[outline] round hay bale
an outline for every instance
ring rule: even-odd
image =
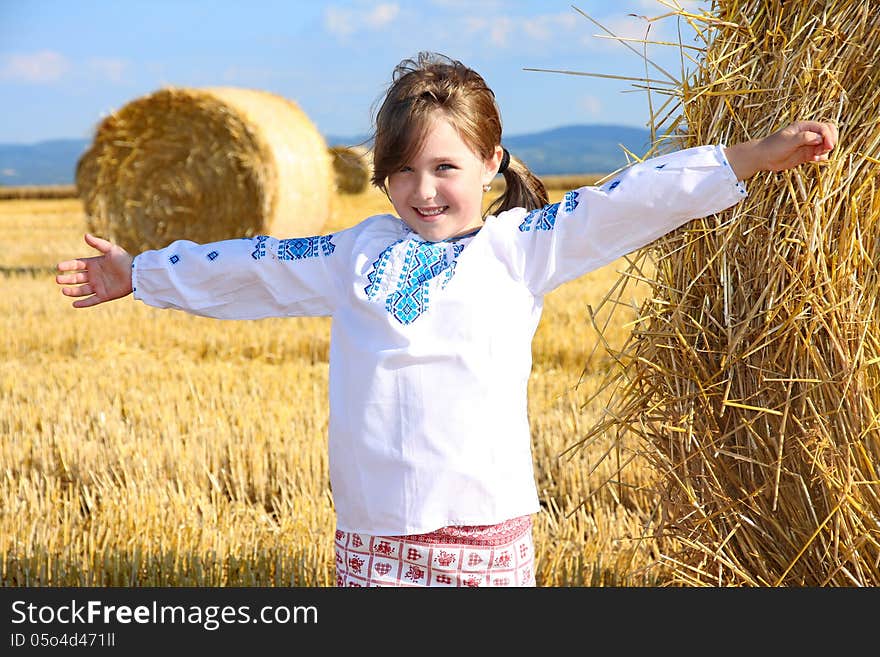
[[[132,101],[100,123],[91,146],[77,163],[76,182],[78,193],[84,203],[89,231],[116,242],[131,253],[163,247],[180,238],[202,243],[224,239],[269,234],[285,237],[318,234],[329,217],[334,182],[326,141],[296,103],[266,91],[235,88],[177,88],[169,87]]]
[[[331,155],[334,172],[336,190],[341,193],[352,194],[362,193],[367,189],[372,175],[372,155],[370,150],[361,146],[354,146],[334,145],[329,150]]]

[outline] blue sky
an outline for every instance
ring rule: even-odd
[[[643,39],[651,18],[668,13],[676,0],[585,0],[569,2],[550,0],[249,0],[0,0],[0,143],[29,143],[58,138],[90,138],[100,119],[134,99],[166,86],[236,86],[268,90],[297,102],[324,135],[353,136],[369,132],[372,111],[398,61],[425,49],[456,57],[479,71],[493,88],[501,108],[505,134],[514,135],[579,123],[617,124],[644,127],[649,118],[648,96],[630,81],[529,71],[524,68],[564,69],[597,74],[645,77],[645,61],[615,40],[597,37],[603,30],[577,12],[578,8],[620,37]],[[649,58],[679,78],[682,63],[677,47],[648,45]],[[650,39],[678,41],[679,19],[667,18],[650,23]],[[709,1],[677,0],[690,11],[708,11]],[[695,44],[693,32],[684,24],[681,42]],[[652,67],[650,77],[664,77]]]

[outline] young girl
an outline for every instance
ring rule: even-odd
[[[117,245],[87,233],[84,240],[101,255],[61,262],[56,280],[78,309],[129,295],[158,308],[174,308],[214,318],[243,319],[276,316],[331,316],[329,458],[337,526],[335,541],[338,586],[535,586],[530,515],[539,510],[532,460],[526,395],[531,366],[531,342],[540,318],[543,296],[561,284],[615,260],[694,218],[722,211],[747,196],[742,182],[761,170],[777,171],[825,159],[838,140],[834,125],[810,121],[796,122],[762,139],[729,146],[707,145],[660,156],[632,166],[601,187],[589,186],[567,192],[561,202],[550,205],[542,183],[502,147],[502,122],[492,93],[481,76],[458,61],[425,53],[399,64],[376,118],[373,183],[387,194],[397,214],[374,215],[336,234],[282,239],[265,236],[200,245],[186,240],[132,257]],[[483,195],[498,172],[504,175],[507,189],[483,217]]]

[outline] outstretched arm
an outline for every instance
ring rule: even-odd
[[[133,257],[116,244],[86,233],[85,240],[88,245],[99,251],[101,255],[64,261],[57,265],[59,273],[56,277],[56,283],[64,286],[61,291],[65,296],[82,297],[72,303],[73,307],[80,308],[89,307],[126,296],[132,292],[132,265]]]
[[[736,144],[725,149],[725,154],[738,180],[744,181],[760,171],[785,171],[806,162],[827,161],[829,152],[836,146],[838,139],[838,129],[833,123],[813,121],[797,121],[773,133],[766,137]]]

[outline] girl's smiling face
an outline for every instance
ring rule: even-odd
[[[441,112],[437,112],[429,125],[421,148],[412,159],[388,177],[387,189],[389,197],[399,217],[415,232],[426,241],[437,242],[470,233],[482,226],[482,201],[483,189],[496,175],[503,152],[499,144],[491,158],[483,160],[464,142],[455,128]]]

